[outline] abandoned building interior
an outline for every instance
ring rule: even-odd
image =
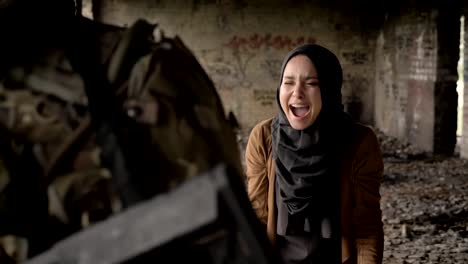
[[[349,0],[192,0],[78,0],[82,16],[104,23],[126,27],[141,18],[158,25],[166,36],[178,36],[193,53],[214,84],[222,102],[225,112],[233,114],[239,124],[236,130],[242,163],[249,134],[258,122],[273,116],[277,112],[276,93],[282,60],[287,52],[300,44],[315,43],[325,46],[335,53],[342,64],[344,76],[342,90],[344,108],[354,120],[373,128],[380,142],[385,164],[384,179],[380,189],[385,238],[383,263],[468,263],[468,87],[468,50],[465,44],[468,40],[467,3],[448,1],[399,0],[393,1]]]
[[[461,20],[466,9],[460,6],[436,6],[437,1],[352,1],[213,1],[103,1],[83,1],[83,14],[103,22],[127,26],[140,16],[160,25],[168,35],[178,35],[188,44],[215,83],[223,101],[226,111],[232,111],[240,122],[241,127],[246,133],[259,121],[271,116],[275,111],[275,88],[282,56],[296,45],[307,42],[315,42],[328,47],[338,55],[344,68],[344,82],[342,90],[345,106],[355,119],[367,124],[371,124],[389,135],[409,142],[428,152],[452,155],[456,149],[457,137],[461,156],[468,157],[462,138],[467,137],[462,128],[467,119],[456,115],[462,112],[463,102],[463,63],[462,34],[465,30]]]

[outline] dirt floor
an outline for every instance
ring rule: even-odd
[[[468,263],[468,161],[454,157],[446,158],[435,158],[417,150],[407,144],[402,144],[394,139],[387,137],[383,133],[378,133],[382,148],[385,164],[384,181],[381,188],[383,217],[385,238],[384,264],[401,263]]]

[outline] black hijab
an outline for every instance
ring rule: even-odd
[[[326,48],[315,44],[306,44],[296,48],[287,55],[282,65],[280,83],[277,89],[277,102],[280,112],[273,120],[271,128],[272,132],[273,157],[275,161],[277,198],[287,210],[278,210],[279,219],[284,221],[278,221],[279,229],[285,230],[286,235],[291,230],[303,229],[312,224],[322,225],[322,236],[338,236],[339,231],[340,193],[340,160],[350,131],[351,119],[343,110],[341,95],[341,88],[343,76],[341,66],[336,56]],[[279,90],[281,86],[284,70],[289,60],[298,55],[305,55],[311,60],[317,71],[322,102],[321,112],[313,124],[303,130],[295,130],[289,123],[280,103]],[[324,235],[323,223],[330,223],[326,228],[328,233]]]

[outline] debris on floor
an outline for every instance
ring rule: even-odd
[[[385,239],[383,264],[410,263],[468,263],[468,161],[454,157],[448,158],[432,158],[428,155],[407,144],[403,144],[379,132],[378,136],[381,143],[385,163],[384,180],[381,189],[383,218]]]

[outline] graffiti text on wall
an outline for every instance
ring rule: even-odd
[[[436,64],[437,50],[436,52],[437,34],[434,25],[430,24],[423,26],[416,24],[412,25],[399,25],[394,29],[397,35],[396,42],[397,49],[399,56],[398,60],[406,60],[410,63],[410,67],[406,74],[404,73],[400,74],[403,78],[422,81],[435,81],[436,77]]]
[[[436,81],[436,63],[437,52],[435,48],[436,38],[436,33],[434,32],[424,30],[420,34],[415,40],[416,47],[416,51],[413,55],[411,59],[411,63],[410,74],[411,79],[423,81]]]
[[[262,64],[262,66],[269,74],[274,81],[279,81],[280,76],[280,72],[282,61],[283,60],[277,59],[266,59]]]
[[[308,36],[302,36],[294,37],[278,35],[275,36],[270,34],[261,35],[257,34],[252,34],[254,35],[244,37],[242,36],[233,36],[225,45],[230,48],[236,51],[256,50],[265,49],[285,50],[289,50],[299,45],[306,43],[314,43],[316,42],[315,38]]]
[[[272,106],[276,99],[276,91],[274,90],[253,90],[254,96],[255,101],[259,102],[261,106]]]
[[[250,62],[258,55],[260,51],[262,52],[270,50],[277,51],[286,51],[292,49],[297,46],[306,43],[316,43],[315,38],[308,36],[300,36],[294,37],[279,35],[263,34],[265,35],[255,34],[248,36],[240,36],[234,35],[227,43],[223,44],[223,47],[227,48],[232,56],[230,62],[234,67],[239,75],[240,87],[250,88],[252,84],[248,79],[247,74],[247,70]],[[267,59],[261,66],[265,68],[272,77],[275,81],[279,76],[274,72],[279,71],[279,61]]]
[[[349,62],[354,65],[359,65],[366,64],[368,61],[369,63],[369,55],[367,52],[359,51],[353,51],[351,52],[344,52],[342,53],[345,60]]]

